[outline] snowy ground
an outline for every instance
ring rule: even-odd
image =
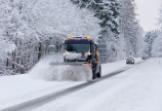
[[[47,81],[39,79],[32,78],[31,76],[25,75],[14,76],[6,77],[2,77],[0,80],[1,93],[0,94],[0,109],[9,108],[5,111],[19,111],[17,110],[24,111],[22,110],[29,111],[100,111],[102,108],[102,111],[162,111],[162,105],[161,107],[162,99],[162,87],[160,86],[162,83],[161,79],[162,77],[162,59],[156,59],[156,58],[147,61],[141,64],[131,65],[125,65],[124,61],[109,64],[105,64],[102,66],[103,72],[103,76],[100,80],[92,81],[87,82],[83,81],[76,82],[72,81]],[[18,104],[22,102],[24,104]],[[16,107],[10,107],[14,105]],[[128,71],[121,72],[125,70]]]
[[[59,61],[52,61],[54,60],[50,57],[46,57],[41,61],[29,72],[25,75],[5,76],[0,78],[0,85],[1,89],[0,96],[0,109],[2,109],[22,103],[33,100],[36,98],[37,98],[58,92],[70,87],[76,86],[86,83],[87,81],[77,81],[72,81],[72,79],[67,79],[67,81],[58,81],[53,80],[55,75],[57,75],[57,79],[60,80],[60,76],[62,70],[63,72],[63,69],[62,68],[60,72],[53,70],[56,69],[56,68],[50,65],[51,61],[54,62],[61,62]],[[103,75],[119,70],[121,70],[128,67],[125,63],[124,61],[119,61],[121,62],[118,62],[106,64],[103,65]],[[63,80],[66,79],[62,77]],[[59,60],[61,60],[60,57]],[[84,78],[84,76],[81,77]],[[110,68],[105,68],[108,67]]]

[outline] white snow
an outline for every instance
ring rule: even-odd
[[[54,62],[52,56],[50,56],[43,59],[29,72],[25,75],[5,76],[0,78],[0,86],[1,90],[0,97],[0,109],[2,109],[17,104],[34,99],[35,98],[41,97],[41,96],[56,92],[65,89],[69,87],[78,85],[86,82],[84,81],[78,81],[80,82],[69,81],[70,80],[74,78],[65,78],[62,80],[67,79],[68,81],[50,81],[52,80],[56,80],[52,78],[56,76],[58,80],[60,80],[59,78],[61,73],[57,72],[58,71],[62,71],[65,69],[54,70],[55,68],[51,65],[49,65],[51,61]],[[105,70],[103,70],[104,74],[114,72],[112,71],[119,70],[125,67],[126,66],[124,61],[120,61],[122,62],[111,63],[107,64],[109,70]],[[81,80],[85,80],[85,76],[81,75],[83,73],[78,72],[76,72],[76,74],[79,73],[80,74]],[[61,59],[58,57],[60,57],[58,54],[57,56],[59,59],[59,61],[54,61],[59,63]],[[102,66],[106,69],[106,64],[105,64]],[[66,72],[66,73],[64,75],[69,74]],[[59,68],[61,68],[60,65]],[[115,66],[115,68],[112,67]]]
[[[102,111],[158,111],[162,111],[162,105],[161,107],[162,99],[162,88],[161,86],[162,82],[161,77],[162,79],[162,58],[153,58],[148,60],[143,63],[134,65],[126,65],[125,61],[121,61],[113,63],[105,64],[102,66],[103,72],[103,77],[99,80],[86,82],[84,81],[75,82],[71,81],[46,81],[38,78],[34,78],[28,75],[22,75],[16,76],[2,77],[0,80],[1,93],[0,94],[0,110],[26,101],[33,100],[39,97],[45,97],[44,100],[41,100],[40,103],[44,103],[39,105],[39,102],[31,107],[26,108],[23,110],[30,111]],[[60,91],[65,91],[62,95],[57,97],[53,99],[44,96],[57,93]],[[127,69],[129,70],[118,74],[112,72],[114,72],[122,70],[126,70]],[[106,76],[111,73],[113,76]],[[64,89],[70,89],[66,92]],[[142,60],[138,59],[138,63]]]
[[[0,48],[1,46],[0,55],[0,59],[4,60],[2,59],[7,58],[8,55],[6,54],[11,53],[16,49],[15,43],[14,45],[13,43],[3,40],[2,41],[0,37]]]
[[[71,60],[81,58],[81,53],[70,52],[66,51],[63,56],[65,56],[63,57],[69,60]]]
[[[28,4],[31,8],[33,10],[28,10],[28,14],[32,17],[29,18],[32,20],[32,27],[36,28],[39,32],[54,33],[60,33],[65,35],[70,34],[77,36],[80,35],[84,35],[89,34],[95,38],[98,34],[100,28],[98,24],[99,20],[98,19],[94,17],[93,12],[89,11],[85,9],[81,9],[72,4],[70,0],[43,0],[33,1],[36,3],[34,4],[32,0],[30,1],[28,0],[29,3]]]
[[[51,55],[44,58],[38,63],[37,62],[36,66],[28,73],[32,78],[39,79],[37,78],[50,81],[55,80],[63,80],[76,81],[81,80],[79,81],[91,80],[92,76],[92,71],[90,70],[90,66],[86,65],[81,65],[83,66],[77,65],[65,65],[63,62],[63,58],[60,54],[56,55],[57,54],[51,54]],[[56,60],[54,59],[57,58]]]
[[[160,34],[156,39],[155,37],[154,43],[153,41],[151,53],[153,57],[162,57],[162,44],[161,46],[162,42],[162,35],[161,37],[162,34]]]
[[[34,111],[42,111],[46,110],[51,111],[101,111],[162,111],[162,105],[161,107],[162,99],[162,86],[161,88],[162,80],[161,82],[162,74],[162,59],[155,59],[157,58],[146,61],[146,62],[136,66],[127,71],[115,76],[111,78],[104,79],[101,81],[93,84],[89,86],[86,86],[76,92],[69,94],[68,96],[62,97],[57,100],[51,101],[50,103],[46,104],[43,106],[36,109],[31,110]]]
[[[49,93],[58,91],[68,87],[73,86],[80,83],[74,82],[76,83],[66,82],[61,82],[63,83],[58,82],[54,82],[39,80],[32,79],[27,75],[19,75],[15,76],[11,76],[3,77],[0,79],[0,85],[1,89],[0,96],[0,109],[3,109],[5,107],[11,106],[15,104],[21,103],[26,101],[31,100],[35,98],[40,97]]]

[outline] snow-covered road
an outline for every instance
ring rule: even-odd
[[[38,108],[33,110],[34,111],[88,111],[140,111],[162,111],[162,105],[161,107],[162,99],[162,85],[161,87],[162,81],[162,59],[153,59],[148,61],[147,61],[125,72],[119,74],[108,79],[105,79],[87,87],[79,90],[76,92],[72,93],[67,96],[62,97],[57,100],[53,101]]]
[[[162,111],[162,105],[161,107],[162,99],[162,86],[161,88],[162,80],[161,82],[162,74],[162,59],[152,59],[140,64],[132,66],[125,65],[124,61],[108,64],[103,64],[103,77],[99,80],[87,82],[82,81],[78,82],[73,82],[71,81],[67,82],[45,81],[37,79],[33,80],[27,76],[22,75],[13,77],[7,77],[1,78],[0,82],[0,86],[2,90],[0,97],[0,108],[3,111],[64,111],[115,111]],[[1,87],[3,83],[3,88]]]

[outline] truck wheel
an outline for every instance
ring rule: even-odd
[[[99,68],[99,72],[97,73],[97,77],[100,78],[101,78],[101,65]]]
[[[97,78],[97,76],[96,71],[92,71],[92,78],[93,80]]]
[[[93,75],[92,79],[101,78],[101,66],[99,66],[99,72],[96,72],[97,68],[97,66],[95,64],[92,68]]]
[[[92,65],[92,78],[93,80],[97,78],[96,67],[96,65]]]

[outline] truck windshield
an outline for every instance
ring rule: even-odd
[[[87,52],[90,50],[90,44],[65,44],[65,50],[66,50],[70,52],[74,52],[78,53]]]

